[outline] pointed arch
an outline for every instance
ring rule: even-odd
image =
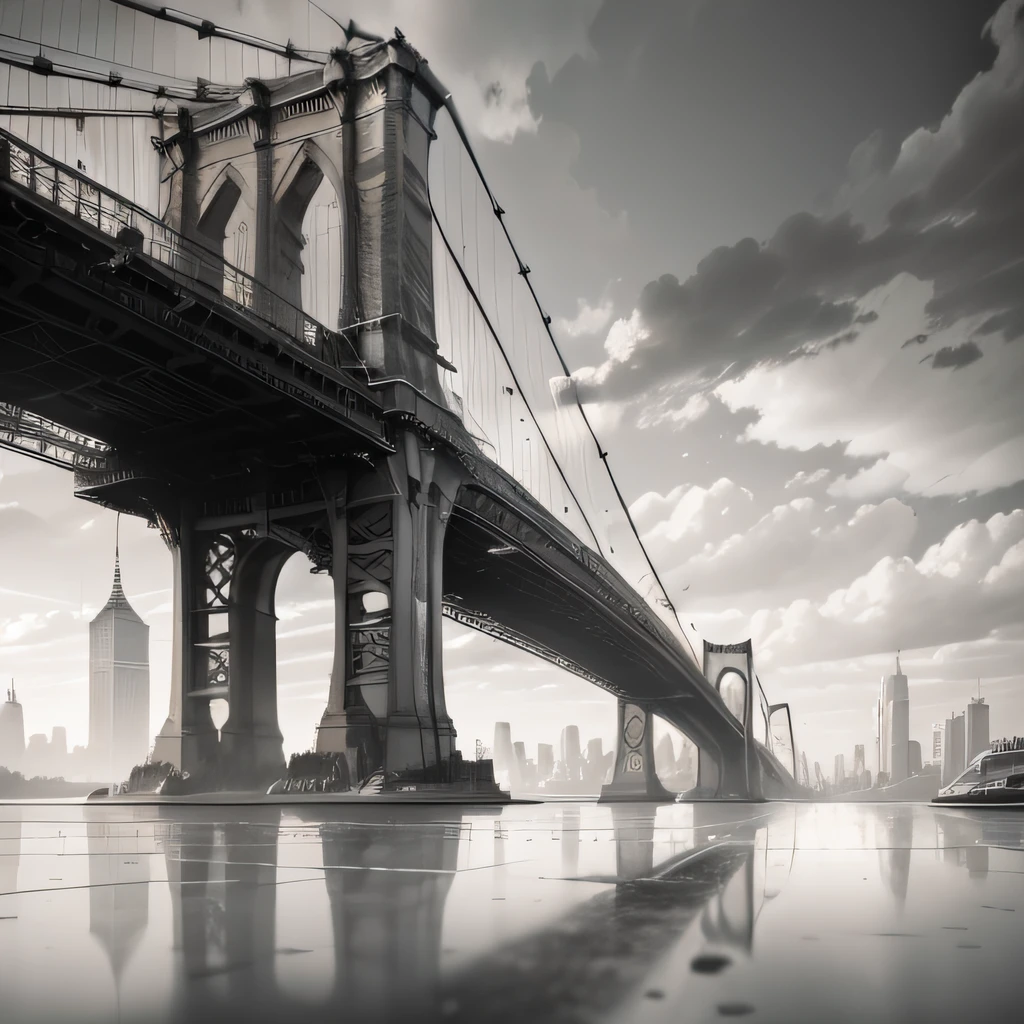
[[[255,195],[245,178],[231,163],[227,163],[221,169],[200,200],[197,230],[201,242],[220,257],[224,264],[220,267],[201,268],[200,277],[232,299],[248,306],[251,301],[251,288],[242,276],[233,272],[233,268],[249,275],[253,273],[254,253],[253,240],[256,204]]]
[[[275,230],[277,241],[273,255],[277,287],[286,299],[326,326],[336,329],[343,305],[347,272],[345,198],[343,177],[340,168],[315,141],[307,139],[296,151],[274,190]]]
[[[237,202],[241,199],[250,209],[255,210],[255,194],[244,177],[230,161],[224,165],[213,180],[200,200],[198,222],[200,230],[209,237],[216,238],[219,226],[223,239],[223,230]]]

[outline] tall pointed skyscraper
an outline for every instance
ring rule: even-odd
[[[18,701],[13,678],[7,693],[7,700],[0,708],[0,767],[4,767],[13,772],[22,770],[25,751],[24,719],[22,706]]]
[[[119,563],[119,552],[116,546],[113,586],[108,601],[90,624],[90,698],[89,761],[98,781],[122,781],[127,779],[132,767],[146,760],[149,748],[149,628],[130,605],[122,587]]]
[[[901,781],[909,776],[909,702],[908,679],[901,669],[899,651],[896,660],[896,672],[882,679],[877,707],[878,721],[876,732],[878,748],[878,771],[888,774],[890,784]]]

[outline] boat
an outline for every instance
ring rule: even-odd
[[[939,792],[932,802],[936,804],[968,806],[1024,806],[1024,739],[1015,736],[1012,740],[997,741],[991,748],[978,754],[967,767],[964,772]]]

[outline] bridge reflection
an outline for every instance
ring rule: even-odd
[[[718,807],[668,808],[669,815],[618,804],[598,814],[567,804],[550,831],[523,827],[524,822],[428,808],[403,808],[400,823],[381,810],[353,809],[344,822],[310,821],[308,828],[263,808],[246,824],[210,820],[159,825],[172,908],[174,964],[172,1019],[318,1019],[315,1013],[343,1009],[353,1020],[523,1019],[534,1011],[549,1014],[558,992],[595,1008],[614,1005],[694,925],[705,941],[749,953],[760,906],[783,885],[791,860],[793,807],[751,820],[733,821]],[[455,927],[461,930],[474,913],[485,914],[488,903],[466,909],[470,883],[511,917],[516,938],[493,946],[446,948],[446,905],[460,876],[476,878],[462,884]],[[505,893],[525,856],[541,858],[541,876],[569,911],[531,926],[521,907],[505,906]],[[322,891],[311,851],[318,840],[330,919],[328,932],[308,924],[300,951],[278,948],[282,900],[310,908]],[[307,993],[286,977],[298,959],[284,953],[307,954],[334,975]],[[125,961],[142,934],[137,926],[120,935],[117,957]],[[110,932],[128,918],[106,903],[97,926]],[[581,862],[609,867],[607,874],[581,876]],[[767,863],[782,848],[782,874]],[[304,868],[289,866],[300,848]],[[560,851],[538,844],[559,839]]]
[[[829,1019],[829,1005],[855,1005],[873,1019],[941,1019],[911,1011],[898,1018],[884,1013],[893,997],[902,1008],[923,990],[902,978],[877,992],[862,992],[863,967],[898,941],[909,978],[935,977],[935,957],[952,980],[963,952],[985,948],[1000,960],[982,980],[991,987],[1011,969],[1024,829],[1005,815],[957,814],[923,806],[785,805],[595,805],[586,803],[503,808],[345,807],[326,820],[306,807],[307,821],[276,808],[245,808],[245,821],[224,822],[224,808],[0,807],[0,977],[4,1024],[43,1020],[91,1020],[235,1021],[358,1021],[668,1019],[713,1017],[717,1006],[757,1005],[758,1014],[772,1020]],[[961,1011],[969,1001],[950,981],[940,999]],[[927,945],[903,940],[932,935]],[[917,1009],[940,1005],[928,996]]]

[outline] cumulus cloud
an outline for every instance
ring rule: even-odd
[[[912,509],[893,498],[876,505],[862,505],[849,517],[806,496],[776,506],[743,531],[729,532],[722,540],[710,539],[698,548],[683,534],[663,545],[664,556],[674,568],[667,574],[667,587],[678,593],[686,586],[689,602],[726,599],[731,603],[750,604],[755,594],[820,597],[884,557],[904,555],[915,532],[917,523]]]
[[[863,305],[864,296],[903,273],[929,283],[933,289],[926,308],[927,328],[939,330],[973,317],[975,338],[930,355],[932,367],[962,367],[982,357],[981,338],[1015,340],[1024,335],[1024,194],[1024,135],[1018,130],[1024,115],[1024,20],[1018,16],[1021,0],[1008,0],[989,25],[999,51],[993,67],[967,85],[938,129],[918,131],[905,141],[895,162],[888,170],[865,150],[853,164],[861,186],[845,195],[848,206],[823,217],[801,212],[786,219],[765,243],[748,238],[709,253],[685,282],[669,274],[647,284],[639,298],[625,345],[618,323],[608,334],[606,363],[581,381],[585,389],[598,389],[607,397],[632,398],[673,375],[701,388],[724,376],[735,380],[753,368],[817,354],[831,342],[854,342],[879,313]]]
[[[925,648],[981,639],[998,628],[1019,623],[1024,594],[1024,509],[1007,515],[1000,513],[983,523],[975,520],[957,526],[941,541],[931,546],[917,562],[907,556],[886,556],[851,583],[831,593],[823,603],[802,599],[754,615],[753,633],[765,663],[805,663],[903,649]]]
[[[709,487],[679,485],[664,495],[654,491],[645,493],[630,508],[630,513],[656,564],[663,565],[678,564],[679,559],[690,556],[710,542],[743,527],[756,520],[751,492],[723,476]]]
[[[986,356],[959,370],[923,371],[918,365],[917,345],[905,350],[892,340],[911,336],[923,322],[934,286],[903,276],[868,297],[882,315],[865,329],[861,340],[809,360],[798,360],[781,367],[753,369],[741,379],[724,382],[715,391],[731,410],[753,410],[758,416],[744,431],[748,440],[806,451],[818,445],[844,444],[847,455],[885,461],[847,484],[846,491],[855,497],[891,493],[890,485],[910,493],[928,495],[982,493],[1016,483],[1024,465],[1024,418],[1021,414],[1020,390],[1024,377],[1024,345],[985,344]],[[957,342],[963,329],[956,325],[934,332],[928,343],[937,347]]]
[[[602,331],[608,324],[611,319],[613,311],[612,303],[606,299],[593,307],[583,299],[579,299],[577,313],[574,318],[556,317],[554,323],[555,331],[574,337],[592,335]]]

